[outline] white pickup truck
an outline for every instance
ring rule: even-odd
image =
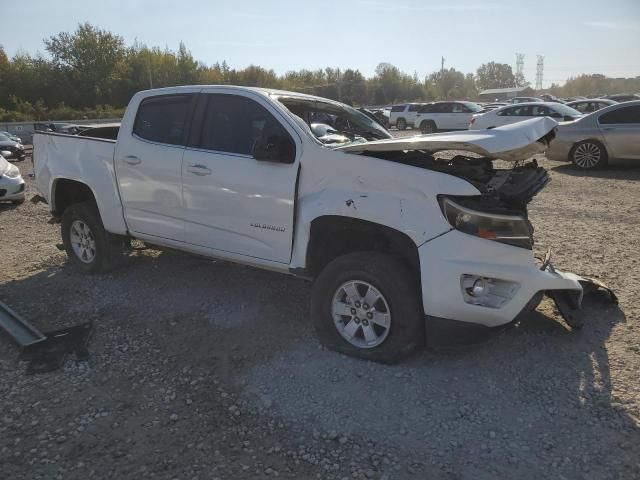
[[[430,340],[443,343],[448,333],[461,340],[513,321],[522,312],[535,307],[544,292],[563,292],[577,309],[583,296],[579,277],[536,263],[532,253],[533,229],[527,217],[527,204],[550,180],[546,171],[528,158],[546,149],[558,124],[547,117],[489,130],[393,139],[383,127],[353,108],[326,99],[282,91],[228,86],[188,86],[138,92],[130,101],[115,140],[38,132],[34,138],[34,163],[37,186],[54,217],[61,220],[63,243],[71,262],[90,273],[111,268],[129,239],[291,274],[314,281],[310,299],[312,320],[321,341],[328,347],[352,355],[383,362],[398,361]],[[462,150],[473,153],[442,160],[433,154],[446,150]],[[493,159],[519,163],[511,168],[496,169]]]

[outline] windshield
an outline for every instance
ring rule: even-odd
[[[463,104],[473,112],[478,112],[482,110],[482,107],[479,105],[475,103],[471,102],[462,102]]]
[[[567,116],[578,116],[583,115],[582,113],[575,109],[563,104],[554,104],[552,108],[562,115]]]
[[[314,98],[290,96],[281,96],[276,98],[292,113],[301,119],[309,128],[314,137],[324,144],[345,144],[358,141],[368,141],[392,138],[388,131],[370,117],[347,105],[327,102]]]

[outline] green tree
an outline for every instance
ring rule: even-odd
[[[88,105],[100,103],[109,96],[119,71],[118,65],[125,57],[124,40],[119,36],[107,31],[95,27],[88,23],[79,25],[74,33],[63,32],[44,40],[46,50],[52,55],[54,65],[66,73],[71,81],[69,86],[81,94],[79,100],[81,104]]]
[[[481,90],[496,88],[504,88],[516,86],[516,80],[511,67],[507,64],[502,64],[494,62],[490,62],[480,66],[477,70],[476,75],[476,86]]]

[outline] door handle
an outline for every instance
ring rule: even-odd
[[[136,165],[141,163],[141,159],[138,157],[134,155],[128,155],[123,158],[123,160],[124,162],[130,165]]]
[[[195,164],[197,165],[190,165],[187,167],[187,171],[191,173],[200,176],[204,176],[209,175],[213,172],[209,168],[203,165]]]

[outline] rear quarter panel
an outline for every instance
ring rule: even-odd
[[[105,229],[112,233],[125,234],[127,230],[123,217],[121,202],[118,192],[113,164],[113,157],[115,149],[115,141],[111,140],[94,139],[69,135],[49,133],[35,133],[34,138],[34,168],[37,188],[47,201],[52,211],[55,204],[55,190],[56,182],[62,179],[74,180],[87,185],[93,192]]]

